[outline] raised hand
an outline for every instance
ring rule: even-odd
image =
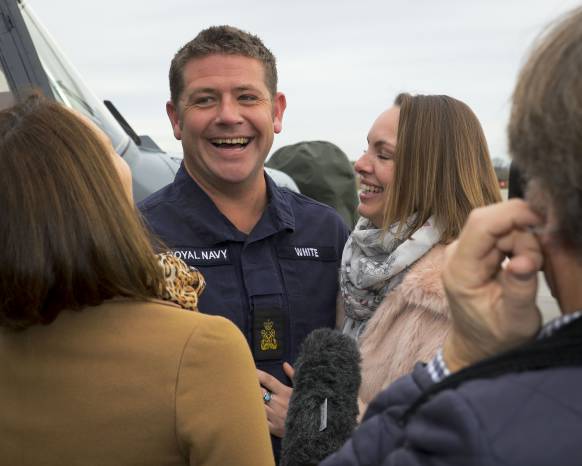
[[[537,289],[537,273],[543,265],[543,257],[539,241],[533,231],[540,225],[541,220],[523,200],[514,199],[510,201],[478,209],[471,213],[458,240],[447,247],[443,279],[450,305],[453,324],[444,346],[444,358],[451,371],[458,370],[479,360],[518,345],[535,336],[541,326],[541,316],[535,302]]]

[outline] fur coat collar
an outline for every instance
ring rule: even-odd
[[[362,401],[367,404],[384,388],[396,379],[410,372],[417,361],[428,362],[443,343],[449,327],[449,309],[441,279],[444,249],[444,245],[436,245],[412,266],[400,284],[387,294],[369,322],[359,340],[362,357],[362,383],[360,394]]]

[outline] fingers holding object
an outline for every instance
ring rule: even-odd
[[[543,265],[543,256],[540,243],[537,237],[532,233],[526,229],[513,231],[501,238],[497,242],[497,249],[508,255],[510,259],[504,266],[505,271],[520,280],[525,280],[529,279],[539,271]]]
[[[283,370],[289,379],[293,380],[295,373],[295,371],[293,367],[288,362],[284,362],[283,366]]]
[[[518,199],[513,199],[506,202],[476,209],[472,211],[459,237],[459,243],[457,247],[456,255],[469,261],[480,261],[495,247],[498,240],[515,230],[523,230],[529,227],[538,226],[542,220],[530,209],[525,201]]]

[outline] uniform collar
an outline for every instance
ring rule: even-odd
[[[267,206],[261,218],[253,230],[248,236],[236,229],[228,219],[220,212],[211,199],[189,175],[182,163],[174,179],[174,188],[178,191],[180,201],[183,205],[183,212],[192,229],[196,230],[206,244],[214,245],[228,241],[242,242],[259,240],[284,230],[295,230],[295,217],[289,199],[269,176],[265,173],[268,201]]]
[[[295,218],[293,210],[290,203],[290,196],[285,194],[280,187],[278,187],[272,178],[265,173],[264,175],[267,183],[267,189],[268,203],[266,211],[269,211],[273,217],[275,222],[278,226],[278,230],[288,229],[293,231],[295,228]]]

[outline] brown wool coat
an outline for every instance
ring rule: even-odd
[[[37,325],[18,333],[0,328],[0,466],[227,466],[274,466],[264,407],[254,365],[248,345],[239,330],[227,319],[183,310],[169,303],[112,300],[79,312],[63,311],[51,325]]]
[[[441,279],[444,245],[437,245],[411,267],[402,282],[386,296],[368,323],[359,341],[362,358],[362,385],[360,391],[360,398],[366,405],[384,388],[398,378],[410,372],[417,361],[426,362],[430,360],[444,341],[450,323],[448,305]]]

